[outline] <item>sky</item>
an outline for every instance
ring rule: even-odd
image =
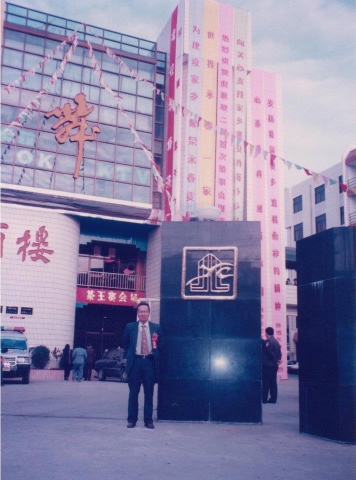
[[[356,144],[355,9],[354,0],[224,0],[228,4],[251,12],[252,36],[252,67],[279,73],[281,78],[283,109],[283,153],[279,155],[290,162],[318,173],[340,162],[345,151],[350,144]],[[99,0],[84,0],[77,2],[70,0],[13,0],[12,3],[95,26],[146,39],[156,41],[179,0]],[[289,169],[285,166],[285,185],[290,186],[306,179],[306,174],[293,166]]]

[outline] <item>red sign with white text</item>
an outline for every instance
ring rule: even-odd
[[[77,287],[76,301],[80,303],[89,304],[102,304],[106,305],[127,306],[136,306],[140,298],[146,298],[145,292],[130,291],[120,290],[101,289],[88,287]]]

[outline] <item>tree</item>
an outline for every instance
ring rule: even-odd
[[[48,363],[50,358],[50,350],[46,347],[42,345],[41,345],[34,348],[31,361],[35,368],[40,369],[44,369]]]

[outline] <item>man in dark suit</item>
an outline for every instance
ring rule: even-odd
[[[262,344],[262,403],[271,403],[275,404],[277,400],[278,389],[277,384],[277,374],[279,365],[282,357],[281,352],[281,348],[278,342],[274,337],[274,329],[268,326],[265,330],[266,340]],[[268,395],[270,392],[270,397],[268,400]]]
[[[153,429],[154,427],[152,416],[153,410],[153,401],[154,385],[158,375],[158,371],[159,351],[161,343],[161,327],[154,323],[148,321],[150,314],[150,308],[148,303],[143,302],[138,305],[137,314],[139,321],[127,324],[124,332],[123,341],[124,356],[127,360],[126,365],[126,371],[128,378],[129,392],[127,427],[132,428],[136,426],[138,415],[138,397],[142,382],[144,391],[144,423],[146,428]]]

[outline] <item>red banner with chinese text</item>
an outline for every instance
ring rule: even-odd
[[[126,306],[137,306],[138,300],[141,298],[145,298],[145,292],[130,291],[120,290],[101,289],[89,287],[77,287],[76,301],[79,303],[88,304],[101,304],[105,305]]]

